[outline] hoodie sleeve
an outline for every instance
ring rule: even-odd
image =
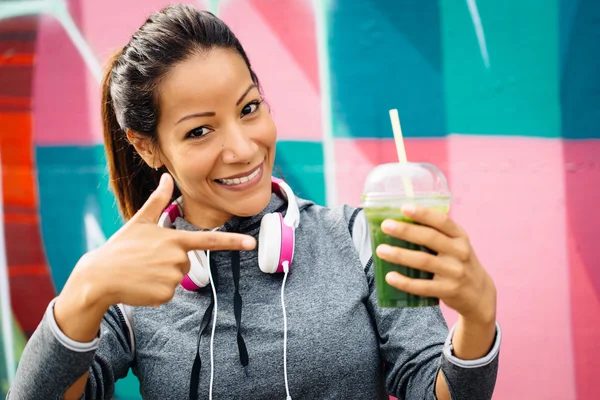
[[[491,399],[495,386],[498,368],[501,337],[500,325],[496,324],[496,338],[491,350],[485,357],[475,360],[461,360],[453,355],[452,342],[455,326],[449,332],[446,322],[439,306],[418,308],[380,308],[377,299],[370,236],[364,212],[356,211],[354,224],[351,229],[354,242],[365,271],[369,287],[368,307],[373,317],[378,335],[380,352],[385,364],[387,392],[399,399],[436,399],[435,390],[435,382],[440,368],[446,381],[452,400]]]
[[[105,315],[98,336],[90,342],[84,343],[75,341],[69,338],[61,331],[56,322],[53,311],[56,298],[49,305],[39,325],[27,344],[20,360],[14,382],[6,398],[11,400],[60,399],[68,388],[88,370],[89,376],[83,398],[89,400],[112,399],[115,381],[126,376],[133,361],[132,322],[125,317],[122,307],[112,306]]]

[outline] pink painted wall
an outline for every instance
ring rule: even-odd
[[[600,234],[600,141],[596,126],[590,124],[589,140],[566,140],[553,131],[547,138],[532,137],[539,126],[546,128],[557,119],[554,108],[535,102],[535,114],[522,109],[518,121],[527,121],[527,133],[508,131],[499,136],[494,125],[488,130],[455,134],[451,128],[454,107],[466,115],[474,105],[454,91],[465,77],[428,67],[423,73],[443,74],[446,103],[441,115],[434,113],[418,122],[425,126],[442,119],[447,128],[438,138],[410,137],[406,145],[410,159],[435,163],[446,173],[455,197],[451,214],[469,233],[479,257],[495,279],[499,292],[498,317],[505,333],[495,400],[530,399],[588,400],[598,397],[600,382],[594,375],[600,368],[600,247],[596,243]],[[357,132],[348,121],[362,116],[338,97],[323,99],[318,63],[328,56],[332,66],[330,88],[354,85],[367,75],[345,77],[343,62],[365,68],[386,61],[365,52],[359,57],[343,59],[335,48],[322,55],[317,52],[316,14],[311,0],[221,0],[218,14],[232,27],[247,51],[261,81],[276,122],[282,147],[314,143],[314,154],[299,154],[297,159],[318,159],[324,172],[334,164],[337,178],[332,182],[296,171],[285,171],[307,187],[334,187],[339,201],[357,205],[365,176],[374,165],[395,160],[395,148],[380,120],[373,121],[369,106],[388,105],[376,96],[363,99],[370,132]],[[38,19],[35,61],[32,82],[32,137],[38,153],[58,146],[73,154],[101,145],[99,85],[62,28],[53,17],[45,16]],[[167,3],[163,0],[97,1],[69,0],[69,12],[101,65],[145,19],[146,15]],[[471,46],[457,48],[449,43],[465,31],[472,35],[473,26],[464,2],[437,4],[443,21],[466,21],[467,29],[441,31],[441,49],[418,48],[422,36],[410,37],[411,32],[392,44],[409,43],[411,50],[406,63],[380,73],[404,74],[411,64],[428,61],[435,51],[469,61],[473,51],[477,63],[482,63],[474,35],[469,37]],[[499,15],[482,13],[481,17],[489,39],[491,60],[509,65],[518,58],[502,36],[532,35],[518,18],[502,20],[498,15],[523,16],[527,11],[522,2],[507,2],[497,5]],[[524,80],[493,78],[495,63],[481,82],[498,80],[493,88],[481,85],[481,107],[487,113],[508,90],[518,93]],[[358,13],[371,25],[355,27],[375,34],[365,42],[354,43],[359,47],[387,36],[376,36],[378,24],[389,26],[402,19],[393,10],[388,13],[378,10],[377,18]],[[340,21],[357,17],[341,11],[341,1],[324,17],[332,29],[326,41],[331,47],[341,32]],[[59,224],[44,218],[41,223],[57,232],[82,235],[81,225]],[[573,108],[581,107],[581,115],[599,115],[593,98],[573,101]],[[571,15],[565,8],[588,2],[557,2],[546,5],[557,9],[550,15]],[[339,112],[331,130],[323,132],[324,109]],[[323,138],[333,135],[334,160],[323,157]],[[390,2],[401,7],[411,4],[414,19],[426,12],[424,3]],[[52,209],[51,189],[43,189],[38,199],[43,208]],[[70,268],[62,253],[49,261],[53,270]],[[419,74],[405,77],[420,88],[427,86]],[[135,388],[120,389],[120,398],[135,398]],[[404,121],[429,103],[407,108]],[[464,126],[474,129],[484,118],[467,119]],[[79,248],[59,249],[73,258],[83,251]],[[39,188],[56,187],[55,194],[63,188],[59,183],[52,187],[40,177]],[[449,324],[455,322],[456,314],[443,307]],[[43,236],[47,247],[55,242],[51,234]],[[476,76],[464,89],[470,90],[479,83]],[[546,121],[535,122],[541,113],[553,116]],[[597,84],[591,74],[587,81],[591,91]],[[515,64],[513,72],[534,67]],[[194,2],[204,8],[209,2]],[[105,165],[94,165],[100,172]],[[566,121],[567,108],[561,117]],[[365,2],[381,5],[385,2]]]

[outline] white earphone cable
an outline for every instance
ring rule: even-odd
[[[281,301],[283,313],[284,327],[284,341],[283,339],[284,356],[283,354],[284,359],[283,363],[284,369],[284,374],[286,394],[286,400],[292,400],[289,390],[287,372],[287,321],[285,305],[284,296],[285,285],[287,280],[289,269],[289,264],[286,260],[283,264],[285,276],[284,277],[281,290]]]
[[[210,264],[210,251],[207,251],[207,266],[209,275],[210,283],[212,289],[214,300],[214,312],[213,323],[211,332],[210,349],[210,370],[211,372],[210,377],[209,396],[209,400],[212,400],[212,393],[214,377],[214,338],[217,319],[217,312],[218,308],[217,297],[215,286],[213,280]]]

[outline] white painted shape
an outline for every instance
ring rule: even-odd
[[[335,148],[333,136],[330,86],[329,65],[329,61],[327,43],[326,11],[327,3],[321,0],[313,0],[313,10],[315,17],[315,21],[317,44],[317,54],[321,94],[320,98],[321,102],[321,114],[323,150],[325,177],[326,205],[330,207],[337,205],[337,187],[335,155]]]
[[[486,68],[490,67],[489,57],[485,37],[484,31],[476,2],[476,0],[467,0],[467,3],[478,41],[483,61]]]

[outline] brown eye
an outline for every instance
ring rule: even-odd
[[[244,107],[242,110],[242,117],[253,113],[257,111],[260,105],[260,102],[258,101],[253,101],[244,106]]]
[[[199,127],[192,130],[186,135],[186,138],[202,138],[204,137],[212,131],[207,127],[205,126],[202,127]]]

